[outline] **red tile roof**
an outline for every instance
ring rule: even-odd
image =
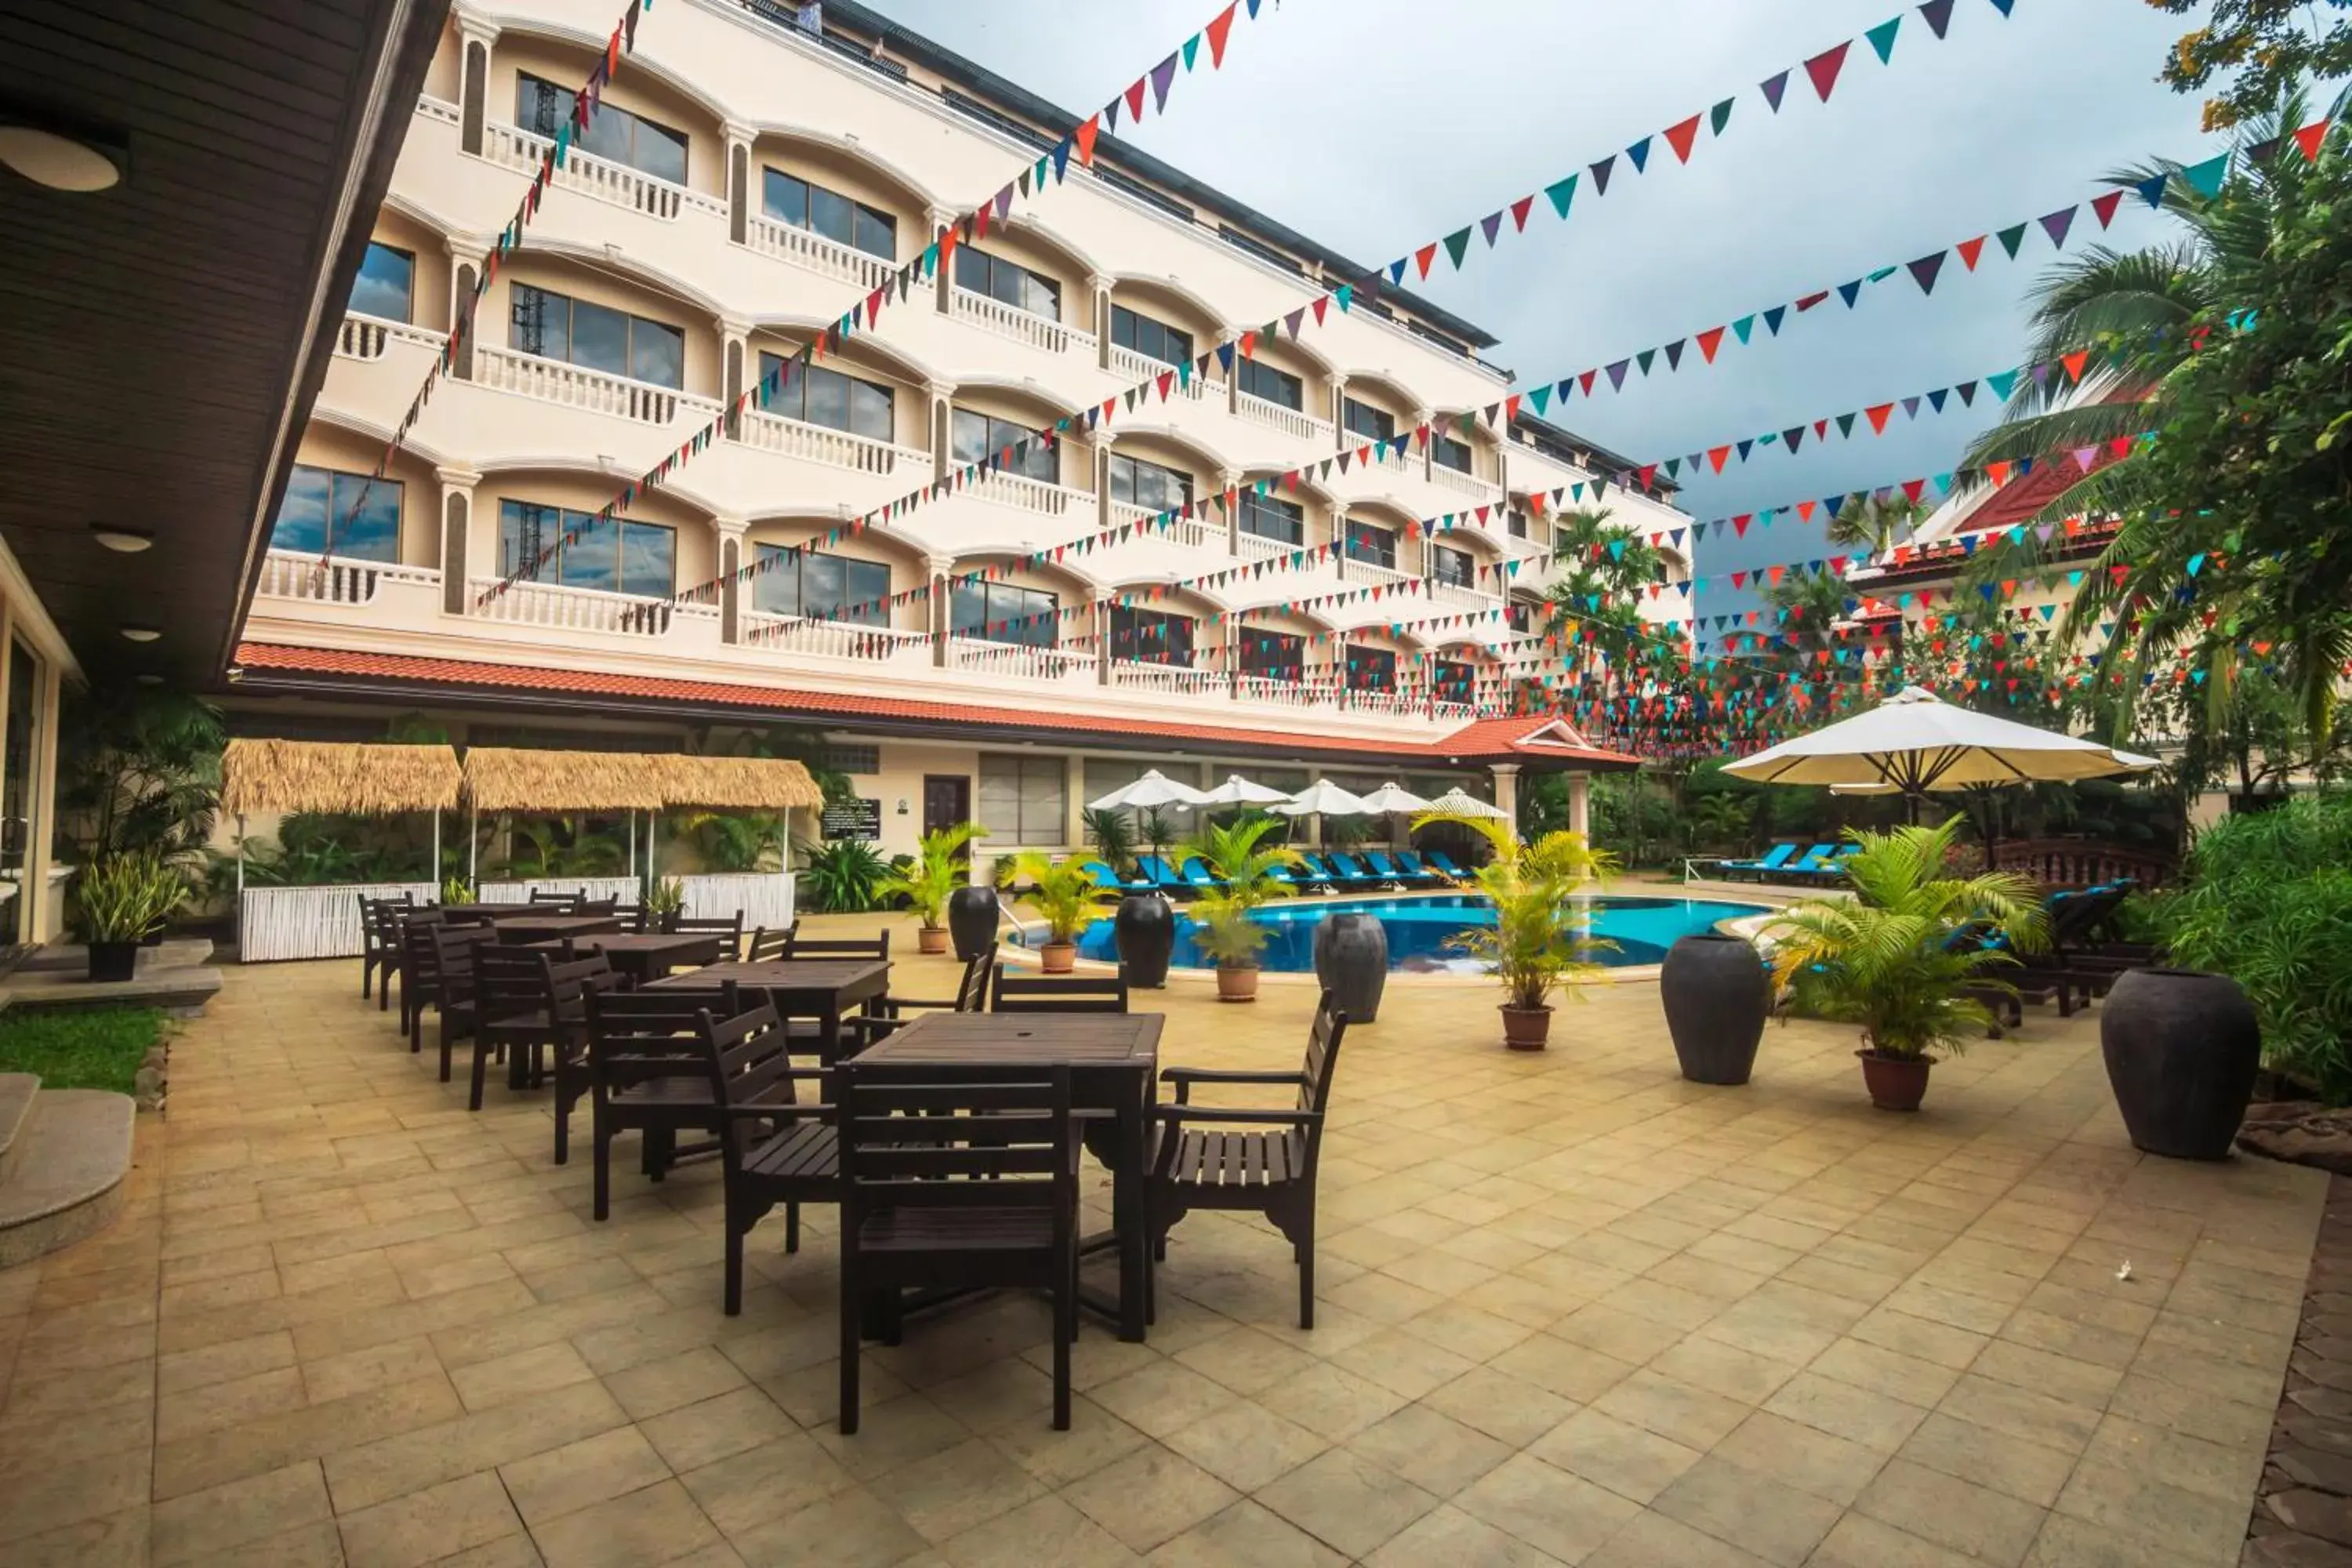
[[[1533,715],[1478,720],[1434,742],[1373,742],[1296,729],[1192,724],[1108,715],[1069,714],[1041,709],[1011,710],[913,699],[799,689],[255,642],[239,645],[236,662],[247,671],[277,671],[430,685],[628,698],[765,710],[778,717],[908,721],[1013,731],[1048,731],[1358,756],[1376,761],[1575,763],[1604,770],[1633,767],[1636,757],[1591,746],[1565,721]]]

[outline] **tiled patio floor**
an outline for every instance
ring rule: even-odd
[[[1043,1310],[1006,1298],[911,1327],[903,1348],[869,1352],[864,1433],[835,1434],[830,1215],[792,1258],[773,1222],[752,1238],[758,1287],[740,1320],[719,1315],[714,1173],[647,1187],[625,1149],[612,1222],[590,1223],[585,1158],[551,1167],[544,1103],[497,1091],[481,1116],[405,1051],[346,963],[243,970],[174,1048],[169,1123],[146,1121],[131,1211],[101,1238],[0,1277],[0,1558],[15,1568],[71,1563],[591,1563],[1311,1564],[2226,1564],[2236,1561],[2294,1329],[2325,1178],[2246,1160],[2210,1168],[2139,1158],[2122,1137],[2098,1063],[2095,1018],[2033,1013],[2025,1034],[1939,1068],[1920,1117],[1871,1111],[1843,1030],[1804,1024],[1769,1030],[1754,1085],[1709,1090],[1678,1081],[1651,984],[1601,988],[1559,1017],[1548,1057],[1506,1055],[1485,989],[1392,987],[1380,1023],[1349,1037],[1326,1155],[1319,1326],[1298,1332],[1287,1250],[1262,1226],[1202,1214],[1176,1231],[1151,1342],[1127,1346],[1092,1324],[1080,1342],[1075,1431],[1049,1430]],[[1166,992],[1168,1061],[1290,1066],[1301,1051],[1312,991],[1272,983],[1255,1008],[1218,1007],[1197,984]],[[908,960],[902,989],[946,990],[951,961]]]

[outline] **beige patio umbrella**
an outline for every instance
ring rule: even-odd
[[[2056,733],[1944,702],[1921,688],[1908,687],[1873,710],[1727,764],[1726,772],[1754,782],[1826,786],[1855,794],[1896,791],[1916,797],[1929,791],[2042,782],[2074,782],[2157,767],[2158,761],[2087,739]]]

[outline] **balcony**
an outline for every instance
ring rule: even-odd
[[[1091,493],[1000,470],[982,474],[971,486],[968,492],[978,499],[1059,519],[1075,510],[1091,507],[1096,500]]]
[[[659,637],[670,629],[672,607],[668,600],[528,581],[515,581],[497,597],[483,605],[482,596],[497,586],[500,578],[468,578],[467,614],[489,621],[567,630]]]
[[[951,668],[1024,679],[1046,681],[1097,680],[1099,664],[1096,655],[1024,644],[996,642],[955,634],[950,637],[949,663]]]
[[[746,446],[833,467],[883,476],[903,476],[910,479],[929,479],[934,460],[931,453],[782,416],[749,410],[739,419],[739,439]]]
[[[421,345],[437,354],[447,339],[445,333],[355,312],[348,313],[339,327],[334,355],[368,363],[382,360],[393,342],[407,342]]]
[[[1235,699],[1292,709],[1335,709],[1339,706],[1340,689],[1330,682],[1284,679],[1268,676],[1243,674],[1235,679]]]
[[[1159,376],[1175,372],[1175,366],[1139,352],[1114,344],[1109,350],[1109,372],[1126,381],[1133,383],[1156,382]],[[1196,374],[1171,384],[1171,393],[1195,402],[1224,400],[1228,390],[1224,384]]]
[[[1326,447],[1333,442],[1333,428],[1329,422],[1244,392],[1234,395],[1234,411],[1240,418]]]
[[[1217,671],[1192,667],[1129,659],[1114,659],[1111,668],[1111,685],[1143,689],[1176,697],[1226,696],[1230,683],[1229,678]]]
[[[870,626],[844,622],[747,611],[741,616],[741,639],[747,645],[822,658],[877,664],[892,663],[929,666],[932,638],[928,633]]]
[[[683,211],[697,210],[725,219],[728,208],[722,200],[584,152],[575,145],[567,152],[562,166],[554,171],[551,183],[557,187],[577,191],[601,201],[666,221],[675,221]],[[489,162],[527,173],[538,170],[551,144],[549,139],[509,124],[490,123],[483,127],[483,156]]]
[[[896,269],[894,264],[807,229],[754,214],[747,218],[746,239],[751,249],[784,260],[831,279],[845,282],[868,292],[881,286]]]
[[[1281,560],[1316,547],[1303,542],[1295,544],[1238,529],[1235,535],[1238,547],[1237,553],[1245,560]]]
[[[1432,577],[1426,580],[1427,595],[1433,605],[1455,606],[1474,610],[1489,610],[1498,607],[1503,603],[1500,595],[1479,588],[1471,584]]]
[[[1224,547],[1224,531],[1203,523],[1196,517],[1171,516],[1164,518],[1152,510],[1113,500],[1109,507],[1113,525],[1144,524],[1143,531],[1139,535],[1188,547]]]
[[[950,289],[950,313],[993,334],[1055,354],[1065,354],[1076,350],[1092,353],[1097,342],[1094,334],[958,286]]]
[[[654,425],[671,424],[682,405],[707,417],[715,416],[722,406],[716,401],[614,374],[487,344],[475,346],[474,381],[485,387]]]
[[[1416,583],[1422,580],[1418,574],[1359,557],[1351,552],[1345,558],[1344,577],[1351,583],[1394,585]]]
[[[1475,498],[1483,502],[1497,501],[1502,498],[1499,487],[1457,469],[1433,461],[1428,468],[1428,476],[1433,483]]]
[[[331,605],[364,605],[374,602],[380,584],[412,583],[437,587],[441,576],[437,569],[299,553],[273,550],[266,555],[256,590],[257,595]]]

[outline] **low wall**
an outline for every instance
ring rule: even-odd
[[[246,888],[238,906],[238,958],[247,963],[357,956],[364,948],[359,900],[408,897],[421,905],[437,899],[438,888],[427,883]],[[681,878],[686,915],[725,918],[741,910],[746,928],[782,929],[794,922],[796,886],[792,873],[688,875]],[[478,893],[485,902],[522,902],[535,891],[584,892],[587,898],[635,900],[639,884],[630,878],[551,878],[530,881],[482,884]]]

